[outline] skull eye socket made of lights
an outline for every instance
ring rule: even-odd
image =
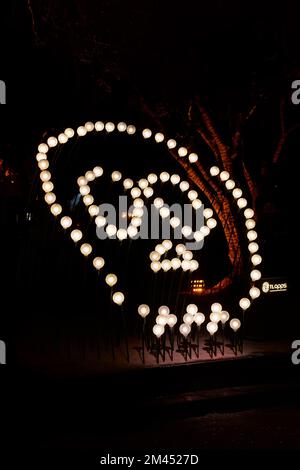
[[[61,225],[75,243],[79,245],[79,249],[82,255],[88,258],[94,256],[92,244],[80,241],[84,238],[84,230],[77,225],[74,229],[72,218],[66,214],[64,208],[57,199],[52,181],[51,166],[47,156],[55,147],[64,145],[71,139],[76,137],[80,139],[90,132],[111,134],[115,132],[135,136],[139,132],[145,141],[151,140],[160,145],[165,145],[167,151],[177,149],[178,158],[186,158],[191,166],[198,161],[198,155],[194,152],[189,153],[188,149],[183,146],[179,146],[175,139],[165,137],[163,133],[155,132],[147,128],[138,131],[135,125],[120,122],[116,125],[111,122],[96,121],[96,123],[88,122],[74,130],[69,127],[57,136],[50,136],[47,141],[39,144],[36,159],[40,175],[40,180],[50,212],[55,217],[59,218]],[[170,215],[169,209],[165,207],[163,199],[155,196],[153,187],[158,181],[164,184],[178,185],[183,194],[188,198],[189,203],[196,212],[203,206],[196,190],[190,189],[190,184],[186,181],[181,181],[180,175],[174,174],[170,175],[167,171],[162,171],[158,177],[154,172],[135,182],[129,178],[124,179],[119,171],[115,170],[111,175],[112,182],[122,182],[124,191],[128,191],[133,201],[134,213],[128,229],[119,229],[111,224],[106,226],[106,232],[109,238],[115,236],[121,241],[128,237],[133,238],[138,234],[143,214],[143,207],[146,200],[153,197],[153,203],[159,212],[161,219],[168,219]],[[249,274],[251,285],[249,292],[249,297],[238,298],[237,305],[244,311],[250,307],[252,301],[260,296],[260,290],[255,284],[261,277],[261,273],[256,267],[262,262],[262,258],[258,252],[257,236],[254,210],[248,206],[248,202],[243,195],[242,189],[238,188],[228,171],[221,170],[216,166],[211,166],[210,171],[212,178],[218,178],[220,183],[232,196],[242,216],[245,220],[245,231],[248,242],[251,270]],[[198,270],[198,263],[193,258],[193,253],[181,242],[174,247],[170,240],[165,240],[156,246],[149,256],[149,263],[154,274],[162,269],[166,273],[169,269]],[[104,171],[101,166],[96,166],[77,178],[79,192],[90,215],[95,221],[96,227],[103,227],[107,224],[105,218],[99,215],[98,207],[94,201],[89,183],[102,176]],[[182,230],[183,237],[195,239],[196,243],[202,241],[218,223],[213,217],[213,211],[209,208],[204,208],[203,213],[206,223],[199,231],[193,232],[191,227],[183,225]],[[116,305],[121,306],[127,297],[118,287],[118,276],[114,273],[109,272],[105,277],[106,284],[111,288],[112,298]],[[93,268],[98,271],[106,268],[106,260],[102,257],[95,255],[92,260]],[[161,263],[161,256],[166,254],[173,246],[177,256],[170,259],[165,258]],[[169,222],[174,229],[180,225],[180,220],[173,216]]]

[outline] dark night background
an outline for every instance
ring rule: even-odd
[[[258,312],[262,319],[261,332],[257,314],[254,324],[257,339],[296,339],[300,330],[299,312],[295,301],[298,275],[291,272],[291,266],[296,267],[297,246],[293,241],[292,223],[297,217],[297,164],[300,148],[300,108],[290,103],[291,82],[300,78],[300,8],[298,2],[240,1],[174,1],[102,0],[23,1],[12,0],[1,7],[1,49],[0,78],[7,84],[7,105],[0,108],[0,159],[13,173],[13,185],[2,179],[0,193],[1,198],[2,272],[0,334],[12,346],[8,353],[8,360],[17,371],[3,373],[4,397],[10,393],[7,377],[16,385],[12,394],[14,414],[23,421],[17,434],[12,430],[13,441],[29,448],[38,433],[27,431],[25,420],[32,416],[40,426],[37,409],[41,410],[45,441],[54,441],[56,421],[51,415],[53,409],[60,410],[64,401],[72,403],[65,413],[68,420],[72,414],[73,387],[91,401],[78,411],[78,421],[86,427],[86,412],[104,420],[104,426],[112,433],[117,420],[130,420],[129,415],[124,418],[118,406],[110,404],[115,416],[113,425],[102,408],[93,409],[100,383],[67,382],[60,390],[61,398],[55,384],[42,381],[41,390],[44,395],[34,402],[29,386],[20,402],[17,392],[28,376],[19,365],[15,347],[19,338],[36,328],[46,328],[50,318],[60,318],[63,324],[80,317],[83,308],[90,317],[94,315],[94,300],[85,300],[92,293],[81,286],[90,278],[93,291],[95,283],[61,233],[56,234],[40,195],[35,163],[35,150],[42,137],[91,120],[122,120],[152,127],[159,121],[170,135],[185,139],[195,139],[187,116],[191,103],[198,98],[205,104],[224,140],[230,143],[239,116],[256,106],[255,114],[242,129],[241,154],[258,186],[258,223],[264,257],[263,276],[288,280],[290,294],[258,301]],[[292,389],[292,396],[283,394],[280,402],[278,389],[269,389],[271,405],[276,410],[267,417],[262,414],[257,419],[271,424],[276,415],[292,441],[282,448],[300,448],[296,420],[299,415],[296,389]],[[138,177],[154,167],[151,150],[116,141],[111,150],[111,160],[118,169],[124,165]],[[286,370],[286,363],[281,358],[278,363],[252,364],[247,382],[248,371],[241,372],[241,381],[257,385],[262,380],[268,388],[276,379],[282,386],[300,376],[296,368]],[[284,103],[286,126],[293,129],[285,143],[278,162],[274,164],[272,160],[280,135],[280,103]],[[232,405],[214,404],[239,422],[236,426],[241,429],[247,400],[236,408]],[[113,377],[101,399],[108,403],[121,379],[131,391],[130,378]],[[222,235],[217,235],[203,261],[213,267],[220,257],[214,247],[216,239],[222,246]],[[97,434],[92,423],[89,437],[80,441],[82,447],[94,447]],[[181,372],[188,385],[181,393],[204,387],[193,381],[187,372]],[[79,174],[81,153],[77,151],[70,174],[70,179]],[[97,163],[96,143],[89,143],[90,166]],[[155,165],[164,158],[178,172],[177,164],[155,150]],[[223,387],[234,384],[233,376],[240,372],[231,367],[228,380],[222,378]],[[250,408],[266,409],[255,393]],[[142,388],[147,395],[152,379],[145,376]],[[63,253],[73,260],[67,268],[60,260]],[[207,383],[211,385],[213,372],[205,371]],[[231,430],[235,447],[239,448],[237,434]],[[56,294],[52,300],[47,293],[47,285]],[[214,277],[213,268],[207,268],[206,277]],[[106,155],[110,151],[107,142],[102,142]],[[169,371],[171,384],[178,380]],[[25,220],[28,213],[33,214],[31,223]],[[206,436],[205,425],[197,432]],[[106,449],[111,444],[101,435]],[[71,278],[64,285],[67,270]],[[270,370],[264,382],[265,367]],[[293,409],[284,410],[287,401]],[[123,447],[121,439],[114,448]],[[69,435],[68,426],[61,432]],[[135,448],[130,440],[126,447]],[[161,443],[153,441],[154,449]],[[187,413],[197,414],[198,408]],[[63,188],[65,197],[69,189]]]

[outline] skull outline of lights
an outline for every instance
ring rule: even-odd
[[[63,212],[63,208],[56,200],[56,196],[51,178],[50,165],[47,165],[48,158],[47,157],[49,150],[54,148],[58,145],[63,145],[75,136],[75,131],[71,128],[66,128],[64,132],[59,134],[57,138],[52,136],[47,139],[47,143],[41,142],[38,146],[38,152],[36,156],[37,163],[45,160],[45,164],[40,165],[40,177],[42,184],[42,188],[45,194],[51,192],[55,198],[52,204],[49,203],[50,212],[56,217],[61,216],[60,223],[66,231],[71,228],[73,224],[73,220],[69,217],[65,228],[62,222],[67,216]],[[231,175],[226,171],[222,171],[216,166],[210,167],[210,173],[212,177],[219,177],[220,181],[224,186],[227,191],[232,192],[232,195],[236,202],[239,209],[243,211],[247,233],[247,237],[251,231],[250,238],[257,240],[257,234],[253,229],[255,228],[254,211],[248,207],[248,201],[243,196],[242,190],[236,187],[235,181],[231,179]],[[127,125],[121,121],[117,126],[111,122],[106,122],[98,121],[94,124],[88,121],[84,126],[77,127],[77,134],[78,138],[85,136],[89,131],[101,132],[105,130],[108,133],[116,131],[124,133],[126,131],[128,135],[134,135],[137,128],[133,125]],[[165,143],[168,150],[177,148],[177,143],[175,139],[166,139],[163,133],[154,133],[149,129],[143,129],[141,133],[144,139],[149,139],[153,136],[156,143],[160,144]],[[250,253],[250,261],[254,267],[261,263],[262,259],[258,252],[259,246],[257,242],[249,240],[248,249]],[[179,157],[182,158],[188,157],[190,164],[195,163],[198,159],[198,155],[193,152],[189,154],[188,149],[181,146],[177,151]],[[250,275],[252,283],[249,293],[251,300],[247,298],[250,302],[259,297],[257,289],[255,295],[251,296],[250,291],[255,287],[255,283],[261,276],[260,270],[254,269],[256,276]],[[80,237],[73,241],[78,242],[82,237],[82,232],[77,224],[77,228],[71,232],[70,237],[76,231]],[[197,197],[197,192],[190,201],[193,202]],[[241,304],[243,298],[237,303]],[[247,303],[247,308],[251,305]],[[90,256],[91,251],[87,256]]]

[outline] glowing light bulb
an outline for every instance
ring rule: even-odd
[[[198,155],[195,153],[190,153],[188,158],[189,158],[190,163],[195,163],[198,159]]]
[[[66,128],[64,132],[67,137],[70,138],[74,137],[75,133],[73,129],[71,128]]]
[[[204,226],[200,228],[200,232],[205,236],[209,235],[210,231],[210,228],[208,226]]]
[[[94,125],[93,123],[89,121],[90,122],[86,122],[84,126],[87,131],[88,132],[92,132],[94,129]]]
[[[174,218],[173,216],[170,220],[170,225],[174,228],[178,227],[180,224],[180,220],[179,218],[174,216]]]
[[[159,338],[164,334],[165,328],[161,325],[155,324],[153,327],[152,332],[153,330],[154,335],[158,338]]]
[[[54,203],[56,199],[56,195],[54,193],[50,192],[49,192],[45,194],[44,198],[46,202],[46,203],[50,205]]]
[[[262,257],[258,254],[256,254],[251,257],[251,261],[254,266],[256,266],[260,264],[261,264],[262,260]]]
[[[154,192],[152,188],[148,187],[144,189],[143,192],[143,193],[146,198],[150,198],[153,194],[153,192]]]
[[[65,216],[61,218],[60,223],[63,228],[66,229],[70,227],[71,227],[72,223],[72,219],[68,216]]]
[[[79,126],[77,129],[77,135],[80,137],[85,136],[87,133],[87,131],[85,127],[83,126]]]
[[[255,299],[259,297],[260,295],[260,289],[256,287],[252,287],[249,291],[249,294],[252,299]]]
[[[256,231],[252,230],[250,230],[249,232],[248,230],[247,237],[249,241],[253,241],[257,239],[257,235],[258,236]]]
[[[199,312],[197,313],[196,313],[194,317],[194,321],[198,327],[205,322],[205,317],[203,313]]]
[[[51,213],[55,216],[59,215],[62,211],[62,206],[60,204],[56,203],[52,205],[51,205],[50,209]]]
[[[172,248],[172,244],[171,240],[164,240],[162,243],[163,247],[167,250],[170,250]]]
[[[146,304],[141,304],[140,306],[139,304],[138,311],[139,315],[143,318],[145,318],[149,315],[150,311],[150,307]]]
[[[222,305],[219,303],[213,303],[211,306],[211,312],[214,313],[220,313],[222,310]]]
[[[251,242],[250,244],[249,242],[248,248],[249,252],[253,254],[258,251],[259,247],[257,243],[255,242]]]
[[[129,225],[129,226],[127,230],[128,235],[130,238],[134,238],[138,233],[138,232],[137,228],[132,225]]]
[[[95,124],[95,130],[98,132],[100,132],[104,130],[104,126],[105,127],[103,122],[101,121],[97,121]]]
[[[250,306],[251,303],[249,299],[247,298],[242,298],[241,300],[240,298],[239,305],[242,310],[247,310]]]
[[[87,180],[85,176],[80,176],[77,180],[78,187],[79,186],[86,186],[87,184]]]
[[[211,218],[213,216],[213,212],[212,209],[208,208],[205,208],[203,211],[203,216],[207,219]]]
[[[133,125],[128,125],[127,127],[127,131],[128,135],[131,135],[135,134],[136,131],[136,127]]]
[[[102,167],[98,166],[97,166],[93,168],[93,172],[95,176],[96,178],[97,176],[97,178],[102,176],[103,175],[103,171]]]
[[[198,308],[196,304],[191,304],[187,305],[186,309],[187,313],[192,314],[190,315],[194,315],[198,312]]]
[[[117,171],[113,171],[113,173],[111,175],[112,181],[115,182],[120,181],[122,177],[122,176],[121,172]]]
[[[106,221],[107,222],[105,217],[100,215],[98,215],[95,219],[95,223],[97,227],[102,227],[106,225]]]
[[[149,129],[147,128],[143,130],[142,133],[143,137],[146,139],[150,138],[152,134],[152,131]]]
[[[210,315],[210,320],[215,323],[218,323],[221,319],[221,312],[212,312]]]
[[[45,170],[49,167],[49,163],[48,160],[44,159],[42,159],[42,160],[38,162],[38,166],[40,170]]]
[[[90,187],[87,185],[84,185],[80,186],[79,190],[81,195],[84,196],[90,193]]]
[[[48,146],[52,148],[57,146],[58,142],[57,138],[55,137],[49,137],[49,139],[47,141]]]
[[[158,178],[156,174],[152,173],[150,174],[149,174],[147,178],[149,183],[151,184],[155,184],[157,182]]]
[[[166,250],[164,246],[161,244],[157,244],[155,248],[155,251],[161,255],[163,255],[164,254]]]
[[[149,256],[150,260],[153,261],[158,261],[160,260],[160,256],[162,256],[156,251],[152,251]]]
[[[180,176],[177,174],[173,174],[172,176],[171,174],[170,180],[173,185],[175,185],[179,184],[180,180]]]
[[[221,322],[223,325],[229,320],[230,316],[228,312],[226,311],[222,311],[220,314],[220,318]]]
[[[85,177],[88,182],[93,181],[94,181],[96,177],[94,173],[94,172],[89,170],[89,172],[88,170],[85,174]]]
[[[199,264],[198,261],[197,261],[193,259],[190,262],[190,269],[192,272],[197,270],[199,268]]]
[[[158,325],[165,326],[167,323],[168,317],[160,315],[159,314],[156,318],[156,324]]]
[[[184,244],[178,244],[175,249],[178,256],[179,255],[180,255],[186,251],[186,248]]]
[[[198,231],[197,231],[195,232],[194,233],[194,238],[197,242],[201,242],[204,238],[204,234],[202,232]]]
[[[133,199],[137,198],[141,195],[141,191],[140,188],[136,187],[135,187],[131,189],[130,193]]]
[[[223,180],[223,182],[228,180],[230,177],[229,173],[226,171],[222,171],[220,174],[220,178],[222,182]]]
[[[196,198],[197,200],[198,194],[195,190],[190,190],[188,193],[188,198],[190,201],[194,201]]]
[[[235,188],[232,193],[232,194],[235,199],[239,199],[242,195],[243,193],[241,189],[239,188]]]
[[[159,307],[158,310],[159,315],[164,316],[168,316],[170,314],[170,310],[168,306],[164,305],[163,305]]]
[[[159,261],[156,261],[152,262],[150,266],[153,272],[156,273],[161,269],[161,263]]]
[[[46,154],[48,152],[49,148],[47,144],[43,143],[41,143],[38,147],[38,152],[41,153]]]
[[[181,266],[181,261],[177,258],[173,258],[171,261],[171,263],[172,269],[176,270],[180,268]]]
[[[180,325],[179,330],[182,335],[186,338],[190,333],[191,332],[191,328],[190,325],[184,323]]]
[[[185,157],[188,153],[188,152],[187,148],[183,147],[181,147],[178,149],[178,153],[179,157]]]
[[[164,171],[164,173],[163,171],[160,175],[160,180],[163,182],[167,182],[170,178],[170,177],[169,173]]]
[[[170,260],[163,260],[161,264],[161,266],[164,272],[166,272],[170,270],[172,266],[171,267],[171,263]]]
[[[59,133],[58,140],[60,144],[64,144],[68,141],[68,137],[63,133],[61,133],[60,135]]]
[[[118,305],[122,305],[124,301],[125,298],[123,293],[121,292],[115,292],[112,297],[113,302],[117,304]]]
[[[155,198],[153,203],[157,210],[158,209],[159,209],[163,207],[164,203],[163,199],[161,198]]]
[[[86,194],[83,198],[83,203],[87,206],[89,206],[93,204],[94,200],[93,196],[89,194],[87,196]]]
[[[146,189],[144,188],[148,187],[149,183],[147,179],[143,178],[139,180],[138,185],[141,189]]]
[[[126,178],[123,182],[124,189],[130,189],[132,188],[134,183],[133,183],[132,179],[128,178]]]
[[[193,323],[194,319],[193,315],[188,313],[187,313],[183,315],[183,322],[188,325],[191,325]]]
[[[202,200],[196,199],[195,198],[192,202],[192,206],[195,210],[199,210],[203,205],[201,201]]]
[[[119,230],[118,228],[117,234],[117,238],[121,241],[125,240],[126,239],[128,234],[127,235],[127,230],[122,228],[120,228]]]
[[[177,318],[176,315],[172,314],[170,314],[167,318],[167,323],[171,329],[172,328],[173,328],[177,322]]]
[[[52,182],[51,181],[47,181],[42,184],[42,188],[45,193],[50,192],[52,192],[54,188],[54,186]]]
[[[50,180],[51,178],[51,173],[47,170],[43,170],[42,172],[41,170],[40,177],[41,181],[45,182]]]
[[[181,231],[184,237],[187,238],[192,234],[192,227],[191,227],[187,225],[186,225],[182,227]]]
[[[167,141],[167,145],[169,149],[174,149],[177,145],[176,141],[174,139],[170,139]]]
[[[226,181],[225,186],[228,190],[233,190],[233,189],[235,186],[235,182],[232,180],[230,179]]]
[[[161,133],[156,133],[154,139],[155,137],[155,141],[158,143],[160,143],[164,141],[164,135]]]
[[[210,169],[210,172],[211,176],[216,176],[220,173],[220,169],[216,166],[212,166]]]
[[[80,240],[81,240],[83,235],[81,231],[79,229],[75,229],[74,231],[73,229],[70,235],[70,236],[75,243],[76,243]]]
[[[91,205],[88,209],[88,211],[91,217],[94,217],[98,215],[99,213],[99,207],[95,205]]]
[[[47,155],[44,153],[39,152],[38,154],[37,152],[36,159],[39,162],[43,160],[46,160],[47,159]]]
[[[125,132],[127,128],[127,127],[126,123],[122,122],[120,122],[117,124],[117,128],[119,132]]]
[[[247,206],[247,200],[244,198],[240,198],[237,200],[237,204],[240,209],[241,209]]]
[[[105,280],[106,284],[111,287],[113,287],[117,282],[117,276],[115,274],[111,273],[107,275],[106,274]]]
[[[103,258],[101,257],[95,257],[93,261],[93,266],[98,270],[102,269],[105,264],[105,262]]]
[[[116,235],[117,231],[117,227],[115,225],[111,224],[107,225],[106,229],[105,229],[108,236],[110,237],[114,237]]]
[[[190,260],[188,261],[192,260],[193,256],[193,253],[191,251],[187,250],[182,254],[183,259],[186,260]]]
[[[91,254],[92,250],[92,248],[90,244],[86,243],[85,243],[81,245],[80,249],[81,253],[85,256],[89,256]]]
[[[246,210],[245,208],[244,215],[246,219],[252,219],[254,215],[254,213],[253,209],[249,208],[247,208]]]
[[[186,181],[181,181],[181,183],[179,185],[180,190],[183,192],[187,191],[189,188],[189,183]]]
[[[255,269],[256,270],[252,270],[250,274],[251,279],[255,282],[256,281],[260,279],[261,277],[261,272],[259,270]]]
[[[217,221],[213,218],[209,218],[206,222],[208,228],[211,229],[215,228],[217,224]]]
[[[170,216],[170,211],[168,207],[161,207],[159,211],[161,217],[164,219]]]
[[[183,271],[187,272],[186,271],[190,270],[191,265],[191,261],[187,260],[183,260],[181,263],[181,266],[183,270]]]
[[[235,332],[240,328],[241,324],[240,320],[235,318],[230,321],[230,328]]]
[[[218,329],[218,325],[212,321],[208,323],[206,327],[207,329],[207,330],[211,336],[215,334],[216,333]]]
[[[107,122],[105,125],[105,130],[109,133],[113,132],[115,129],[115,124],[111,122]]]

